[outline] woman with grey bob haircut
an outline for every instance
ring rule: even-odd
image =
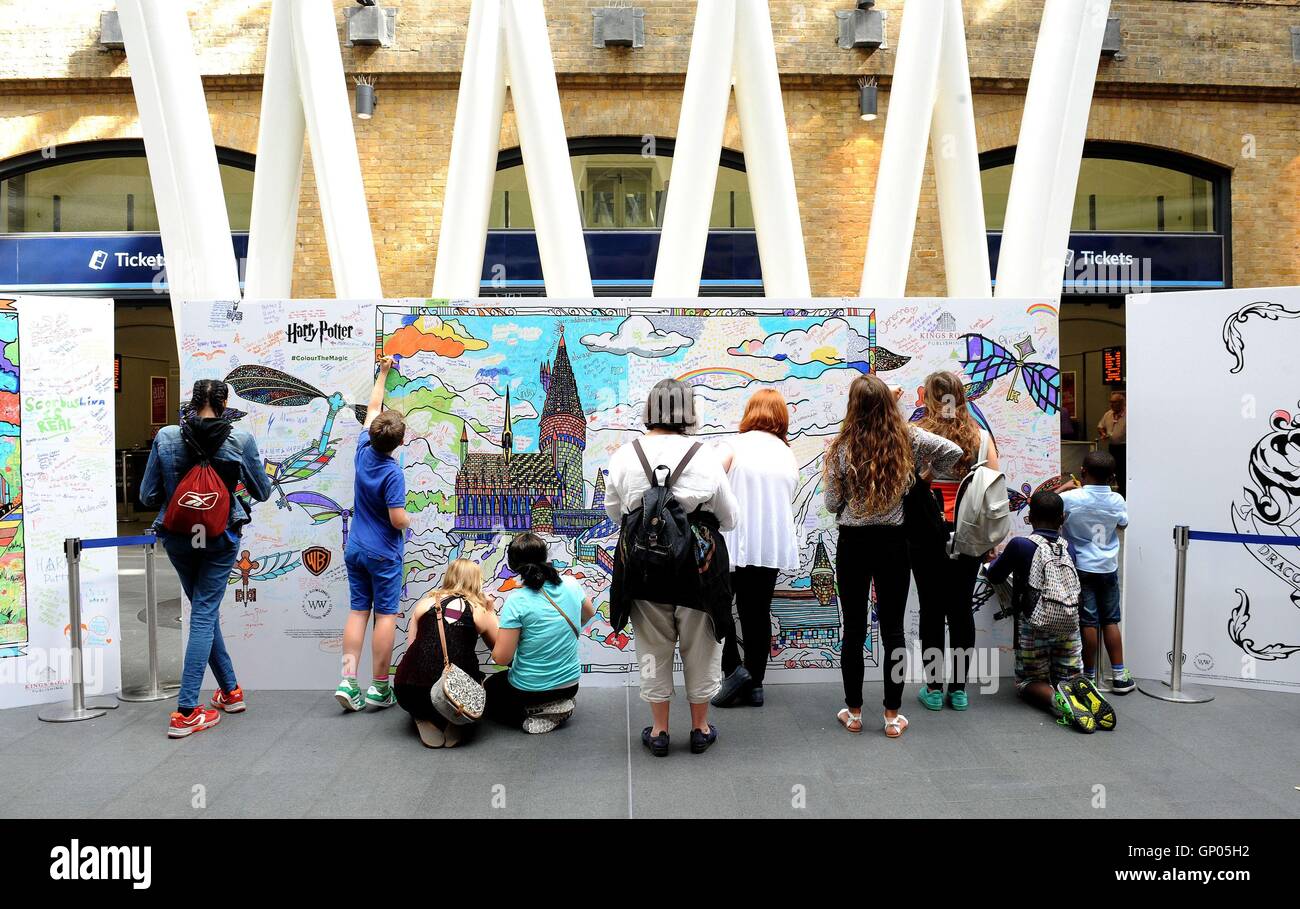
[[[691,715],[691,752],[702,753],[717,739],[717,729],[708,722],[709,701],[718,691],[721,680],[721,642],[730,624],[731,602],[726,548],[720,531],[734,528],[737,505],[717,450],[687,435],[697,426],[693,388],[687,383],[665,378],[650,390],[644,412],[645,435],[617,450],[609,462],[605,504],[610,520],[618,523],[641,506],[653,475],[660,485],[669,476],[671,493],[688,517],[700,572],[700,589],[682,602],[660,602],[628,596],[611,599],[611,625],[619,631],[630,618],[640,665],[641,698],[650,704],[653,724],[643,729],[642,742],[657,757],[669,754],[669,708],[674,689],[672,673],[675,647],[680,649],[687,698]],[[621,535],[614,575],[619,579],[624,547]]]

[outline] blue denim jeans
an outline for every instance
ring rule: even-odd
[[[160,539],[177,573],[183,590],[191,605],[189,635],[186,645],[177,707],[188,709],[198,706],[205,668],[210,666],[218,684],[225,691],[231,691],[237,684],[231,659],[225,647],[220,628],[220,608],[227,589],[231,570],[237,557],[238,545],[226,535],[210,540],[205,548],[193,548],[190,535],[164,534]]]
[[[1118,572],[1098,573],[1078,571],[1081,586],[1079,606],[1080,624],[1084,627],[1097,627],[1101,625],[1119,624],[1121,617],[1121,592],[1119,584]]]

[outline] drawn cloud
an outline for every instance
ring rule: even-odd
[[[581,343],[590,350],[624,356],[629,355],[651,358],[665,357],[693,344],[693,340],[677,332],[666,332],[656,328],[647,316],[636,315],[627,317],[620,325],[617,332],[587,335],[581,338]]]
[[[869,339],[860,334],[845,319],[836,317],[829,319],[805,329],[796,329],[769,335],[762,340],[754,339],[744,341],[728,349],[728,353],[734,356],[786,361],[800,365],[819,364],[830,367],[852,366],[867,372],[873,351]],[[895,354],[882,347],[875,347],[876,371],[896,369],[908,362],[910,358]]]
[[[520,340],[530,342],[538,340],[542,334],[542,328],[538,326],[522,326],[514,322],[493,324],[492,331],[492,340],[505,342],[512,345],[517,344]]]
[[[443,320],[436,317],[421,317],[403,325],[388,338],[384,345],[384,354],[409,357],[421,352],[428,352],[447,358],[458,358],[466,351],[486,350],[487,342],[473,337],[457,320]]]

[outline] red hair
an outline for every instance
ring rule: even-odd
[[[767,432],[779,438],[788,445],[789,415],[786,401],[777,389],[768,388],[757,391],[747,402],[739,428],[739,432],[760,431]]]

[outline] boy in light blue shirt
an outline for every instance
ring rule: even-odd
[[[1083,462],[1083,487],[1061,493],[1067,513],[1062,533],[1069,543],[1079,576],[1081,588],[1079,605],[1084,671],[1090,680],[1095,680],[1099,646],[1103,640],[1114,671],[1112,690],[1117,694],[1126,694],[1134,689],[1135,683],[1125,665],[1119,624],[1121,619],[1121,594],[1118,575],[1120,546],[1118,530],[1129,526],[1125,499],[1109,487],[1116,470],[1115,459],[1107,452],[1095,451],[1087,454]]]

